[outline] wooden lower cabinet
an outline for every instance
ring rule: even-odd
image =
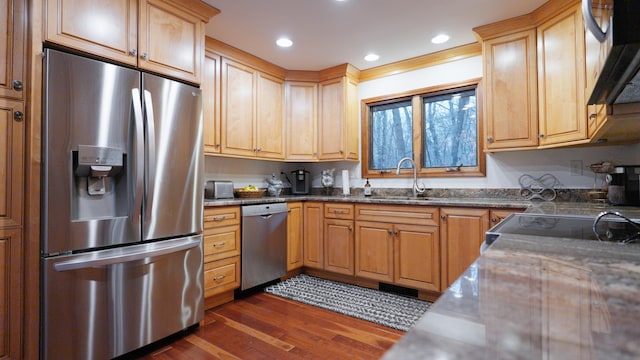
[[[356,229],[355,234],[355,275],[361,277],[391,283],[393,282],[393,224],[364,221],[356,221],[355,225]]]
[[[435,291],[440,291],[440,234],[438,226],[427,226],[407,225],[401,224],[395,225],[394,258],[394,283],[398,285],[424,290]]]
[[[240,263],[241,245],[240,206],[225,206],[223,207],[207,207],[204,211],[204,238],[203,243],[204,263],[205,309],[233,300],[233,291],[240,286]]]
[[[354,243],[353,220],[328,219],[324,219],[324,270],[330,271],[347,275],[354,275]]]
[[[443,249],[442,256],[443,270],[442,274],[443,290],[451,285],[480,255],[480,247],[484,239],[485,234],[489,227],[489,209],[465,208],[440,208],[440,228],[442,239]]]
[[[22,273],[21,254],[22,230],[19,228],[11,228],[9,229],[0,229],[0,359],[18,359],[22,358],[21,354],[22,322]]]
[[[303,246],[303,252],[304,256],[303,261],[303,265],[310,268],[323,269],[324,265],[324,257],[323,216],[323,202],[305,202],[303,206],[304,229]]]
[[[366,278],[422,290],[435,291],[440,291],[440,238],[437,220],[438,208],[424,207],[369,205],[360,205],[356,205],[355,241],[355,262],[356,268],[355,275]]]
[[[288,208],[287,225],[287,271],[294,270],[303,267],[303,202],[290,202],[286,204]]]

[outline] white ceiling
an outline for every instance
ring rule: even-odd
[[[334,0],[203,0],[221,11],[205,26],[207,35],[289,70],[320,70],[348,62],[362,70],[471,43],[477,41],[472,31],[474,27],[529,13],[543,4],[547,0],[346,0],[341,2]],[[431,44],[430,39],[441,32],[447,33],[451,38],[447,43],[439,45]],[[295,43],[289,48],[280,48],[275,45],[276,38],[288,36]],[[362,57],[371,52],[381,55],[377,62],[365,62]]]

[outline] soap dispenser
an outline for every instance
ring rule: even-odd
[[[370,183],[369,182],[368,177],[364,186],[364,196],[371,196],[372,194],[372,187]]]

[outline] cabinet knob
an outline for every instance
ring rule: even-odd
[[[348,230],[350,231],[354,230],[352,228],[352,226],[348,226]]]
[[[148,58],[148,53],[145,52],[141,54],[142,59],[147,60]]]
[[[135,49],[131,49],[129,52],[130,55],[133,56],[137,56],[137,50]]]
[[[19,111],[15,111],[14,114],[14,119],[17,121],[22,121],[24,116],[23,112]]]
[[[537,136],[540,138],[544,138],[545,135],[542,133],[541,133]]]
[[[221,147],[221,145],[222,144],[218,143],[214,145],[217,147]]]
[[[497,223],[498,221],[498,219],[496,218],[491,218],[491,222],[493,223]]]
[[[398,235],[398,231],[397,230],[393,232],[396,237]]]
[[[392,230],[389,229],[388,232],[389,236],[390,235],[393,233]]]
[[[493,142],[493,138],[494,137],[491,136],[487,137],[487,141],[488,143],[492,143]]]
[[[446,218],[446,216],[444,215],[440,215],[440,219],[443,220],[447,219]]]
[[[589,116],[590,119],[595,119],[597,116],[597,114],[595,113],[591,113]]]
[[[344,154],[344,151],[342,150],[339,151],[340,154]]]
[[[261,151],[261,148],[257,148],[256,151],[259,152]]]
[[[23,83],[19,80],[14,80],[12,83],[13,89],[19,91],[23,90]]]

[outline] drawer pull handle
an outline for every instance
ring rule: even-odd
[[[224,275],[220,275],[215,277],[214,278],[215,282],[216,281],[224,279],[226,276]]]
[[[213,216],[212,219],[214,221],[223,221],[225,218],[225,216],[223,215],[219,216]]]
[[[227,243],[224,241],[220,242],[217,242],[213,244],[213,247],[221,247],[225,245]]]

